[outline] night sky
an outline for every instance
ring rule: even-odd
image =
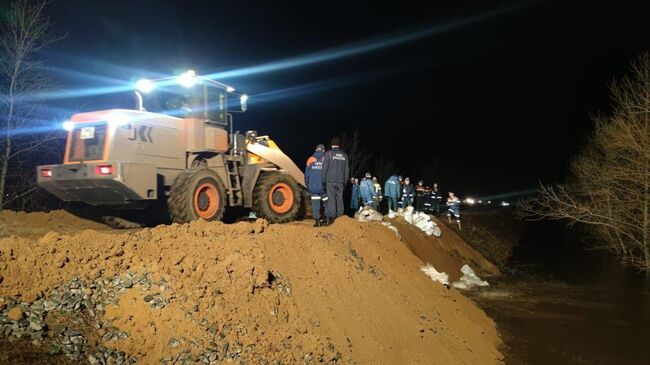
[[[609,109],[607,82],[623,75],[631,59],[650,47],[649,2],[551,1],[479,1],[376,2],[188,1],[122,1],[54,0],[49,8],[57,35],[67,33],[67,38],[51,47],[46,55],[49,64],[58,68],[55,75],[63,88],[83,88],[110,85],[118,80],[129,83],[152,72],[170,75],[191,67],[201,74],[237,69],[340,47],[371,43],[436,27],[435,35],[353,56],[305,66],[221,80],[251,95],[249,111],[236,120],[236,130],[255,129],[272,137],[301,167],[316,145],[358,125],[364,147],[375,156],[384,155],[396,160],[402,174],[431,181],[435,178],[446,189],[476,195],[534,188],[541,181],[561,181],[566,174],[567,161],[579,150],[591,130],[590,114]],[[117,95],[57,100],[54,104],[74,111],[122,106]]]

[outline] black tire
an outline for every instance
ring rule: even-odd
[[[286,174],[278,172],[269,172],[261,174],[254,189],[254,207],[256,212],[271,223],[283,223],[295,220],[299,211],[302,199],[298,185],[293,178]]]
[[[170,194],[168,200],[168,205],[173,222],[178,223],[186,223],[194,220],[203,219],[209,221],[221,220],[224,214],[226,202],[225,189],[223,183],[217,174],[212,170],[205,168],[187,170],[181,173],[175,180],[171,187]]]

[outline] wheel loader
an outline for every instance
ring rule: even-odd
[[[233,132],[233,114],[246,111],[248,96],[236,93],[233,87],[188,71],[180,76],[138,81],[134,86],[135,108],[105,110],[75,114],[63,126],[68,132],[63,164],[37,166],[37,179],[40,186],[65,202],[81,202],[92,206],[121,210],[146,212],[164,206],[173,222],[183,223],[199,219],[210,221],[221,220],[227,207],[251,208],[255,213],[273,223],[281,223],[295,219],[300,209],[304,179],[303,173],[268,136],[259,136],[254,130],[243,133]],[[236,108],[229,108],[229,104],[235,104]]]

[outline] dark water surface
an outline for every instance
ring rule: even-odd
[[[617,260],[599,251],[584,250],[579,232],[571,232],[554,223],[532,223],[525,228],[508,266],[507,274],[487,288],[469,294],[496,322],[505,343],[504,353],[508,364],[650,364],[650,285],[646,275],[620,265]]]

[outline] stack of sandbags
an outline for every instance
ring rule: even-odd
[[[402,210],[403,209],[398,210],[397,214],[403,217],[405,221],[417,227],[426,234],[430,236],[433,235],[437,237],[441,237],[442,232],[435,222],[431,221],[431,217],[427,214],[422,212],[414,212],[414,207],[408,207]]]
[[[431,217],[427,214],[421,212],[417,212],[412,215],[413,223],[411,223],[430,236],[435,235],[436,237],[440,237],[442,233],[440,229],[435,222],[431,221]]]

